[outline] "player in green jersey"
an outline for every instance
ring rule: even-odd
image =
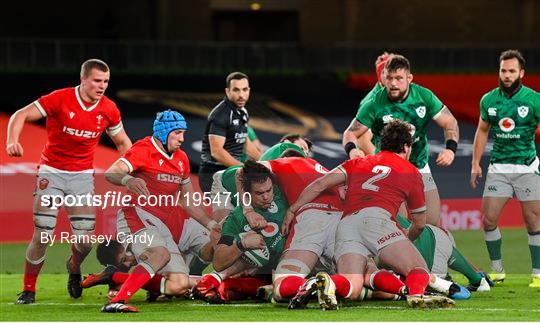
[[[526,61],[518,50],[507,50],[500,55],[499,87],[484,95],[480,103],[480,117],[474,141],[470,184],[475,189],[482,174],[480,162],[491,128],[494,143],[483,195],[483,222],[485,233],[485,239],[493,271],[490,275],[494,281],[504,281],[505,274],[502,262],[501,247],[502,240],[498,225],[499,218],[506,203],[515,194],[521,204],[522,212],[528,233],[528,240],[532,263],[532,274],[530,287],[540,288],[540,178],[539,163],[534,142],[535,131],[540,123],[540,94],[522,84],[521,81],[525,73],[524,66]]]
[[[257,135],[252,127],[248,125],[247,128],[247,132],[248,138],[246,146],[244,150],[244,152],[240,160],[242,163],[246,161],[251,158],[256,158],[256,157],[261,155],[263,150],[262,142],[258,139]]]
[[[459,130],[457,121],[449,110],[431,91],[412,82],[413,76],[410,72],[410,63],[404,56],[394,54],[385,65],[385,88],[374,93],[371,99],[365,102],[361,107],[346,131],[347,137],[344,141],[344,148],[350,159],[360,157],[366,153],[372,154],[372,151],[364,152],[357,147],[356,140],[370,129],[373,133],[376,144],[378,147],[381,132],[385,125],[394,119],[400,119],[409,123],[412,127],[414,140],[410,160],[419,170],[423,176],[427,210],[427,217],[428,223],[438,226],[440,221],[440,201],[439,194],[428,164],[427,128],[429,119],[433,119],[437,125],[444,129],[444,134],[447,148],[440,152],[436,160],[437,165],[446,167],[451,165],[454,159],[459,137]]]

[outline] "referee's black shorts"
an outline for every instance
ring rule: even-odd
[[[219,171],[228,168],[222,165],[201,164],[199,168],[199,184],[202,192],[211,192],[212,185],[213,181],[213,174]]]

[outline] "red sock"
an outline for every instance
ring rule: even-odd
[[[25,260],[25,268],[23,281],[24,287],[23,285],[23,290],[26,291],[35,292],[36,287],[36,282],[40,271],[44,263],[44,261],[43,261],[38,264],[33,264],[31,263],[27,260]]]
[[[352,285],[350,281],[344,276],[339,274],[330,275],[332,280],[336,286],[336,295],[342,298],[346,298],[350,296],[350,294],[352,291]]]
[[[155,293],[161,293],[161,288],[162,280],[164,280],[164,279],[163,275],[157,274],[149,280],[142,288],[150,292]]]
[[[120,290],[116,296],[111,300],[111,303],[122,301],[126,304],[132,295],[133,295],[152,278],[153,271],[150,266],[146,265],[138,264],[134,269],[122,286]]]
[[[297,276],[286,276],[280,283],[278,291],[279,291],[279,296],[284,299],[288,299],[294,296],[298,291],[301,285],[306,281],[304,278]]]
[[[122,284],[128,279],[129,275],[128,273],[122,272],[114,272],[112,276],[112,282],[117,285],[121,285]]]
[[[406,285],[397,277],[393,273],[389,271],[384,270],[380,270],[376,272],[371,276],[370,284],[373,289],[399,295],[403,295],[403,290]]]
[[[259,287],[270,284],[271,282],[262,279],[249,277],[245,277],[241,278],[228,278],[223,281],[220,285],[218,289],[223,296],[223,292],[227,290],[231,290],[239,292],[247,296],[256,296],[257,290]]]
[[[409,295],[423,295],[428,284],[429,284],[430,279],[429,275],[424,268],[413,268],[408,274],[406,278],[405,283],[409,291]]]
[[[76,274],[80,274],[80,267],[82,263],[88,254],[88,252],[83,254],[76,248],[74,244],[72,244],[71,247],[72,255],[69,264],[69,272],[72,273]]]

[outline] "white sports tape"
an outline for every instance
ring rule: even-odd
[[[301,261],[297,259],[285,259],[280,261],[278,265],[274,276],[274,280],[283,277],[291,276],[292,275],[304,278],[311,272],[311,268]],[[295,267],[299,269],[297,270],[291,269],[291,267]]]
[[[45,231],[49,236],[53,234],[57,221],[57,217],[58,211],[54,212],[48,211],[50,212],[46,212],[34,213],[34,225],[35,227]]]
[[[532,246],[540,246],[540,234],[536,234],[534,235],[528,234],[528,244]]]

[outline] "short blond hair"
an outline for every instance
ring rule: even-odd
[[[85,61],[81,66],[80,77],[85,77],[89,75],[92,69],[96,69],[103,72],[107,72],[110,71],[109,66],[103,61],[99,59],[93,58]]]

